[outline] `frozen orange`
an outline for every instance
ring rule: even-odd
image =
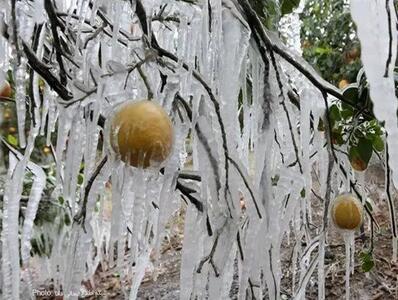
[[[112,118],[111,127],[111,145],[113,149],[119,156],[121,160],[135,167],[146,168],[153,166],[158,166],[167,159],[171,152],[173,143],[173,125],[168,115],[162,107],[154,101],[143,100],[141,101],[129,101],[118,107]]]
[[[351,194],[342,194],[336,198],[333,202],[331,211],[332,215],[332,219],[334,223],[338,228],[346,230],[354,230],[360,227],[362,223],[363,217],[363,207],[359,200],[355,196]]]

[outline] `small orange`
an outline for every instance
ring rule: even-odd
[[[173,125],[168,115],[160,105],[153,101],[144,100],[135,102],[130,101],[123,104],[117,109],[112,118],[110,132],[111,130],[111,145],[113,150],[119,155],[121,160],[135,167],[146,168],[152,166],[158,166],[167,159],[171,152],[173,143]]]
[[[339,83],[338,85],[340,89],[344,89],[345,87],[349,85],[349,81],[345,79],[342,79]]]
[[[5,120],[9,120],[11,117],[11,113],[7,111],[5,111],[3,115],[3,116]]]
[[[0,98],[11,98],[12,94],[12,89],[10,85],[6,80],[0,87]]]
[[[336,198],[333,202],[331,210],[332,219],[336,227],[346,230],[354,230],[360,227],[362,223],[363,217],[363,206],[357,198],[351,194],[342,194]]]
[[[14,127],[9,127],[8,130],[9,133],[12,134],[16,133],[17,131],[18,130]]]
[[[364,161],[359,158],[353,157],[355,158],[351,158],[350,161],[352,168],[356,171],[361,172],[367,169],[367,165]]]
[[[43,149],[43,153],[47,155],[51,153],[51,148],[47,146],[44,146]]]

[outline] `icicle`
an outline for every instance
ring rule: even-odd
[[[112,37],[112,41],[111,42],[113,46],[112,50],[115,56],[117,55],[119,51],[118,52],[119,48],[117,46],[117,42],[119,34],[120,25],[121,19],[121,15],[123,11],[123,6],[124,2],[118,1],[113,1],[111,5],[112,5],[113,15],[114,17]]]
[[[46,175],[42,169],[38,166],[32,163],[27,166],[31,169],[34,176],[34,179],[30,194],[28,203],[27,208],[25,212],[23,229],[21,239],[21,257],[23,263],[25,266],[30,256],[30,252],[31,246],[30,242],[32,234],[33,226],[33,222],[35,218],[39,203],[42,197],[42,193],[44,189],[46,182]]]
[[[3,283],[2,287],[3,297],[6,299],[19,299],[19,273],[14,275],[15,272],[19,272],[19,262],[16,253],[18,253],[18,246],[16,249],[11,247],[10,238],[15,240],[18,235],[18,224],[14,225],[15,211],[19,211],[19,202],[13,201],[11,194],[16,193],[15,189],[18,187],[13,184],[12,178],[15,173],[20,171],[16,169],[17,165],[17,159],[11,152],[9,155],[9,165],[3,201],[2,230],[2,277]],[[12,236],[16,230],[16,234],[13,238]],[[17,267],[17,270],[15,270],[15,264]],[[16,264],[14,260],[17,260]],[[17,214],[16,218],[18,218]]]
[[[57,104],[55,103],[56,99],[54,92],[49,91],[48,94],[48,104],[49,106],[47,116],[48,116],[47,129],[46,141],[46,145],[49,146],[51,145],[51,135],[55,130],[56,122],[58,117],[58,113]],[[44,127],[45,122],[42,122],[42,123]]]
[[[398,142],[397,111],[398,107],[395,93],[394,74],[394,69],[396,57],[397,31],[396,24],[397,20],[393,1],[351,0],[351,11],[352,17],[357,26],[358,36],[361,42],[361,58],[370,87],[370,96],[374,105],[374,112],[379,121],[385,121],[385,128],[388,134],[387,141],[389,145],[390,153],[390,157],[394,158],[398,156]],[[390,159],[389,162],[393,171],[393,180],[396,186],[398,186],[398,159]]]
[[[25,91],[26,77],[27,72],[26,67],[26,59],[21,59],[21,64],[17,68],[15,76],[15,80],[16,88],[15,86],[16,94],[15,99],[16,103],[18,123],[18,128],[19,144],[21,148],[25,148],[26,146],[25,126],[26,112],[26,95]]]
[[[324,232],[321,236],[319,244],[319,252],[318,273],[318,299],[320,300],[324,300],[325,298],[325,264],[324,260],[325,256],[325,234]]]
[[[94,0],[94,4],[93,6],[90,20],[90,24],[93,25],[95,24],[95,19],[97,15],[98,10],[102,5],[104,0],[96,0],[95,2]]]
[[[82,113],[76,113],[72,123],[73,123],[71,131],[68,140],[68,144],[73,145],[71,148],[71,146],[67,147],[65,160],[64,179],[64,183],[63,194],[66,201],[68,201],[70,206],[72,210],[72,217],[76,210],[75,204],[76,198],[76,192],[78,181],[79,173],[81,165],[86,137],[82,133],[83,129],[82,122],[83,117]],[[90,149],[91,151],[94,149]]]
[[[279,30],[286,41],[288,47],[296,52],[301,55],[302,51],[301,46],[301,38],[300,34],[301,26],[300,14],[303,10],[306,1],[299,1],[298,4],[299,4],[297,8],[295,8],[293,12],[284,16],[280,21],[280,26]]]
[[[355,237],[353,232],[344,232],[343,234],[345,245],[345,281],[346,297],[345,295],[346,300],[350,300],[350,276],[351,270],[352,254],[354,241]]]
[[[57,174],[57,178],[58,188],[60,188],[62,184],[64,175],[64,164],[63,160],[64,158],[63,154],[67,145],[67,140],[72,123],[73,117],[74,108],[72,107],[70,108],[60,108],[60,114],[58,122],[57,137],[56,152]]]

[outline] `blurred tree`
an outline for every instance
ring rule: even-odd
[[[358,71],[361,67],[360,56],[360,45],[356,34],[355,27],[350,15],[349,6],[349,1],[345,0],[308,0],[301,15],[302,25],[301,29],[303,56],[313,67],[318,70],[324,79],[342,88],[344,88],[348,83],[355,82]]]

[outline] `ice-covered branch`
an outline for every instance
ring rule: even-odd
[[[386,159],[385,157],[386,164],[385,169],[386,167],[386,179],[385,188],[390,214],[391,229],[394,238],[397,238],[397,227],[395,213],[395,207],[394,202],[391,191],[391,182],[392,184],[391,175],[391,168],[389,164],[390,155],[388,147],[388,145],[386,145],[385,154],[386,152]]]
[[[87,211],[87,204],[89,195],[93,185],[96,179],[105,165],[108,160],[108,156],[104,156],[104,157],[98,165],[97,167],[89,179],[85,187],[83,200],[80,212],[74,216],[74,221],[83,226],[83,230],[86,231],[85,227],[85,223]]]
[[[51,67],[42,62],[35,54],[31,48],[26,42],[22,40],[21,42],[22,48],[27,59],[29,64],[33,70],[37,72],[63,100],[71,100],[73,97],[71,93],[67,89],[51,72],[50,69]],[[4,38],[9,39],[9,36],[7,32],[8,25],[4,22],[2,26],[3,30],[2,34]]]
[[[54,6],[52,0],[45,0],[44,3],[45,8],[49,18],[53,39],[55,50],[56,57],[60,70],[60,80],[61,84],[65,86],[67,82],[66,70],[65,69],[64,63],[62,57],[63,50],[62,50],[59,36],[57,26],[58,28],[58,23],[56,14]]]
[[[19,64],[21,60],[21,54],[20,47],[18,39],[18,29],[16,11],[16,0],[11,0],[11,18],[12,38],[12,42],[15,48],[16,52],[17,63]]]
[[[72,95],[67,89],[50,71],[50,67],[46,65],[41,61],[37,57],[29,46],[22,40],[22,46],[25,54],[28,60],[30,66],[51,86],[63,100],[69,100],[74,99]]]
[[[391,17],[390,0],[386,0],[386,8],[388,23],[388,34],[389,38],[388,47],[388,56],[386,62],[385,72],[384,76],[385,78],[389,77],[389,73],[390,65],[392,60],[393,42],[393,37]]]
[[[257,14],[251,6],[248,0],[242,0],[238,2],[242,11],[256,38],[261,42],[260,47],[262,47],[262,43],[266,47],[268,51],[273,51],[302,73],[310,82],[322,92],[325,92],[350,105],[355,105],[345,99],[339,90],[319,76],[315,70],[306,62],[300,57],[291,53],[275,36],[271,37],[267,32]]]
[[[229,152],[227,142],[227,137],[225,128],[224,123],[221,116],[220,104],[213,91],[209,84],[205,80],[201,74],[197,70],[193,70],[184,62],[182,62],[182,67],[188,71],[192,71],[193,76],[203,87],[207,93],[211,102],[212,102],[221,131],[222,145],[224,155],[225,177],[224,198],[227,203],[229,198],[228,195],[230,193],[229,188]],[[147,24],[147,15],[143,4],[141,0],[136,0],[136,11],[138,18],[139,18],[143,33],[147,36],[151,35],[151,46],[157,51],[159,56],[167,58],[175,62],[176,63],[180,63],[180,59],[175,55],[160,46],[154,34],[149,32]]]

